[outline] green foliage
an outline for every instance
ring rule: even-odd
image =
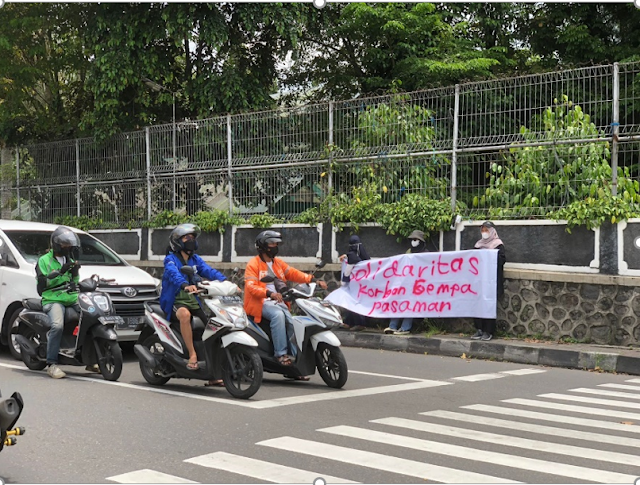
[[[59,216],[54,219],[54,224],[67,226],[77,228],[86,231],[97,229],[114,229],[119,227],[119,225],[111,222],[106,222],[98,218],[93,218],[86,216]]]
[[[294,223],[312,225],[316,225],[321,222],[320,211],[318,207],[313,207],[304,211],[293,218],[291,222]]]
[[[250,217],[248,221],[253,227],[260,228],[268,228],[273,226],[284,222],[284,220],[276,217],[270,214],[264,213],[266,214],[255,214]]]
[[[200,211],[191,216],[167,210],[158,214],[150,220],[144,223],[142,227],[157,228],[172,227],[184,223],[192,223],[198,225],[203,232],[218,232],[223,233],[228,225],[242,224],[244,220],[235,215],[231,216],[228,211],[222,210],[204,211]]]
[[[413,230],[419,229],[428,234],[448,229],[452,223],[451,199],[433,200],[419,194],[408,194],[399,201],[389,204],[385,204],[381,212],[382,216],[377,219],[389,234],[396,235],[407,239]]]
[[[578,200],[561,209],[550,214],[550,218],[557,220],[567,220],[567,231],[571,233],[571,228],[578,226],[584,226],[588,229],[596,228],[602,225],[606,220],[612,224],[634,217],[640,216],[640,204],[633,202],[630,198],[620,197],[615,197],[610,194],[604,194],[603,196],[587,197],[583,200]]]

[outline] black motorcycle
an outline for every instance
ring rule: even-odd
[[[116,381],[121,375],[123,364],[122,352],[117,340],[117,335],[114,327],[122,322],[122,317],[117,316],[110,298],[108,294],[96,290],[99,284],[108,284],[112,281],[100,279],[96,274],[76,284],[71,282],[52,289],[64,289],[69,292],[78,292],[79,313],[71,307],[66,308],[63,335],[58,360],[59,365],[88,366],[98,364],[101,373],[105,380]],[[46,367],[47,333],[50,327],[50,319],[43,309],[40,298],[29,298],[22,301],[24,309],[19,315],[19,325],[15,327],[16,339],[22,350],[22,360],[30,370],[41,370]]]
[[[15,428],[15,425],[21,413],[24,406],[22,397],[19,393],[14,392],[10,399],[0,399],[0,452],[6,446],[12,446],[16,444],[16,436],[25,434],[25,429],[20,427]]]

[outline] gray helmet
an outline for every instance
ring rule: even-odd
[[[259,252],[263,252],[267,250],[268,244],[278,243],[282,242],[281,234],[279,232],[271,230],[267,230],[258,234],[256,238],[255,244],[256,248]]]
[[[171,250],[175,252],[179,251],[184,250],[184,244],[181,239],[183,237],[189,234],[193,234],[196,239],[197,239],[201,232],[200,228],[196,225],[191,223],[184,223],[179,225],[173,229],[170,235],[169,242]]]
[[[50,240],[51,248],[58,254],[68,254],[73,251],[77,251],[80,246],[80,241],[78,235],[69,228],[65,226],[59,226],[52,232]],[[68,250],[63,250],[63,246],[70,249]]]

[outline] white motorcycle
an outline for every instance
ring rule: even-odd
[[[340,348],[341,343],[337,337],[330,329],[342,325],[342,315],[333,305],[314,296],[316,283],[299,284],[290,289],[280,280],[269,275],[262,278],[262,282],[269,283],[273,282],[277,291],[282,294],[285,301],[290,301],[306,314],[294,317],[292,327],[287,333],[293,336],[290,342],[294,355],[293,365],[281,365],[275,357],[269,321],[263,318],[259,325],[251,320],[246,332],[258,342],[258,351],[265,371],[280,374],[290,378],[297,378],[314,374],[316,369],[325,383],[331,388],[342,388],[348,379],[348,370],[346,360]],[[317,268],[324,266],[320,263]]]
[[[204,302],[211,315],[207,322],[201,322],[198,317],[193,316],[193,335],[194,345],[198,358],[198,370],[192,370],[187,367],[189,356],[183,339],[180,333],[180,324],[176,321],[169,321],[158,303],[145,303],[146,324],[142,324],[143,328],[134,350],[139,359],[141,372],[146,381],[153,385],[163,385],[172,377],[204,380],[208,381],[222,378],[225,388],[233,397],[247,399],[254,395],[261,386],[263,375],[263,368],[261,360],[256,350],[258,343],[245,332],[248,322],[242,303],[242,299],[236,294],[238,289],[236,285],[228,281],[200,281],[196,283],[200,289],[198,293]],[[194,279],[193,269],[189,266],[183,266],[180,271]]]

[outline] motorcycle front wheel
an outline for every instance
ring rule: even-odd
[[[139,364],[141,372],[144,378],[149,384],[158,386],[166,384],[170,378],[156,374],[152,368],[150,367],[141,359]],[[161,358],[164,354],[164,348],[158,336],[154,334],[147,338],[142,344],[147,349],[154,355]]]
[[[123,358],[121,348],[117,342],[109,340],[99,340],[98,345],[102,357],[98,361],[100,371],[104,379],[110,381],[117,381],[121,374],[123,366]]]
[[[229,349],[230,359],[223,357],[222,362],[222,376],[225,387],[230,394],[235,398],[246,399],[250,398],[257,392],[261,385],[263,377],[263,369],[262,362],[257,352],[251,348],[237,345]]]
[[[329,345],[324,342],[318,344],[315,355],[317,368],[320,375],[324,382],[331,388],[342,388],[346,383],[348,376],[348,372],[346,360],[340,348]]]

